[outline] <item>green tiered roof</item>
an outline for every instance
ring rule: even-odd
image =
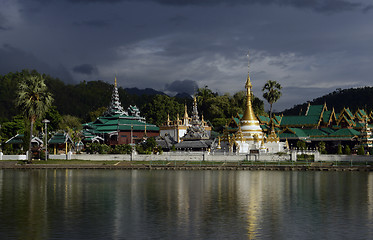
[[[70,137],[67,133],[56,133],[56,134],[52,136],[52,137],[48,142],[48,144],[58,144],[71,143],[73,142]]]
[[[84,131],[83,132],[85,139],[91,139],[92,135],[96,135],[103,136],[103,135],[121,131],[159,131],[159,127],[155,125],[146,123],[145,118],[140,116],[140,110],[135,106],[129,106],[128,111],[124,111],[119,100],[118,89],[117,90],[116,79],[115,81],[111,102],[108,109],[103,116],[101,116],[94,121],[89,123],[83,124]]]
[[[24,138],[24,134],[16,134],[16,135],[6,141],[5,144],[23,144]],[[33,137],[31,141],[32,143],[43,144],[43,141],[37,137]]]
[[[308,105],[307,109],[303,114],[296,116],[274,116],[273,121],[274,125],[277,127],[276,132],[278,132],[281,139],[299,139],[319,141],[328,140],[349,140],[356,139],[360,134],[359,130],[363,129],[365,125],[365,121],[372,122],[373,114],[368,115],[365,111],[361,109],[357,110],[353,115],[349,108],[344,108],[340,113],[336,114],[332,108],[332,110],[328,110],[325,103],[324,105]],[[266,116],[258,116],[261,123],[261,127],[268,133],[271,128],[271,119]],[[371,124],[369,127],[372,128]]]
[[[319,116],[283,116],[280,125],[281,127],[294,126],[317,126],[319,122]]]
[[[317,116],[319,117],[322,113],[324,109],[324,106],[326,105],[309,105],[307,112],[306,110],[305,116]]]

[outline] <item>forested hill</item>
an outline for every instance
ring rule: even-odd
[[[61,115],[70,115],[78,117],[84,121],[88,121],[90,112],[96,111],[97,109],[108,106],[111,100],[113,85],[100,80],[88,82],[84,81],[74,85],[72,84],[66,84],[57,78],[54,78],[48,75],[43,75],[44,78],[50,92],[53,94],[54,100],[53,104]],[[20,112],[15,107],[14,101],[16,96],[16,90],[19,82],[24,74],[39,74],[35,71],[29,72],[25,70],[21,72],[11,73],[1,76],[0,74],[0,122],[9,120]],[[157,95],[164,95],[164,93],[151,89],[145,89],[143,90],[135,88],[127,89],[120,87],[118,88],[120,99],[125,109],[130,105],[136,105],[141,109],[143,105],[149,102]],[[192,100],[190,96],[183,95],[183,98],[177,100],[181,103]]]
[[[362,88],[338,89],[333,92],[318,98],[314,99],[309,103],[312,105],[320,105],[326,103],[329,110],[330,110],[334,107],[336,113],[340,112],[344,107],[349,108],[353,112],[360,108],[366,110],[369,114],[373,109],[373,87],[362,87]],[[285,115],[299,115],[300,111],[304,112],[307,108],[308,103],[302,103],[304,104],[299,104],[290,109],[286,109],[283,113]]]
[[[62,81],[47,75],[43,75],[49,90],[53,95],[54,99],[52,108],[47,112],[45,117],[56,119],[50,127],[58,128],[61,121],[59,115],[67,119],[72,116],[77,118],[82,123],[92,121],[102,114],[108,106],[111,100],[113,85],[102,81],[84,81],[75,85],[71,84],[66,84]],[[152,89],[146,89],[140,90],[135,88],[129,89],[124,89],[120,87],[118,90],[122,105],[125,109],[130,105],[137,105],[148,123],[160,125],[166,121],[169,115],[171,121],[176,120],[177,116],[183,118],[185,110],[185,105],[187,105],[187,110],[191,115],[193,100],[190,95],[184,93],[180,93],[173,97]],[[196,94],[199,114],[203,116],[205,120],[211,123],[215,130],[221,130],[224,125],[231,120],[232,116],[236,116],[243,113],[246,103],[246,95],[245,91],[240,91],[232,95],[228,94],[221,95],[213,91],[207,87],[198,89]],[[21,113],[15,108],[14,101],[16,97],[16,91],[19,81],[29,74],[34,75],[39,74],[35,71],[25,71],[14,73],[10,73],[0,77],[0,124],[11,121],[16,116]],[[263,101],[254,96],[253,101],[253,107],[254,111],[257,115],[261,115],[265,114]],[[7,136],[10,137],[14,135],[16,130],[12,129]]]

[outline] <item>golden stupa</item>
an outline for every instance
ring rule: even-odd
[[[248,74],[245,86],[246,90],[246,106],[244,114],[240,121],[241,129],[243,137],[243,141],[248,142],[249,140],[249,142],[253,141],[253,142],[261,144],[263,142],[264,136],[263,132],[260,126],[260,124],[254,113],[252,105],[252,86],[250,78],[249,71],[248,70]],[[249,65],[248,63],[248,67],[249,69]]]

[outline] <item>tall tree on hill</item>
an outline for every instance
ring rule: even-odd
[[[52,94],[48,92],[48,90],[43,77],[40,75],[24,75],[18,86],[16,104],[23,112],[25,116],[29,119],[30,123],[30,127],[29,152],[29,162],[32,158],[31,153],[31,142],[33,133],[33,129],[36,119],[42,117],[46,112],[52,104],[53,100]]]
[[[277,102],[281,96],[282,94],[280,90],[282,89],[282,86],[277,82],[272,80],[268,80],[265,84],[262,89],[263,92],[263,96],[267,101],[270,105],[270,112],[269,114],[271,119],[272,117],[272,107],[273,103]]]

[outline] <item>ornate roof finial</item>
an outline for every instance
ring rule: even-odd
[[[252,86],[249,73],[250,71],[250,63],[249,54],[249,50],[247,54],[248,62],[248,73],[247,80],[245,86],[246,89],[250,88],[251,90]]]
[[[185,110],[184,115],[184,119],[187,119],[189,117],[187,111],[187,106],[185,102]]]
[[[200,121],[199,120],[197,105],[197,100],[195,95],[194,97],[193,109],[192,114],[192,120],[196,121]]]
[[[251,98],[252,93],[251,92],[252,86],[249,73],[249,51],[247,55],[248,59],[248,73],[247,80],[245,85],[246,91],[246,108],[242,120],[250,120],[257,121],[252,106]]]

